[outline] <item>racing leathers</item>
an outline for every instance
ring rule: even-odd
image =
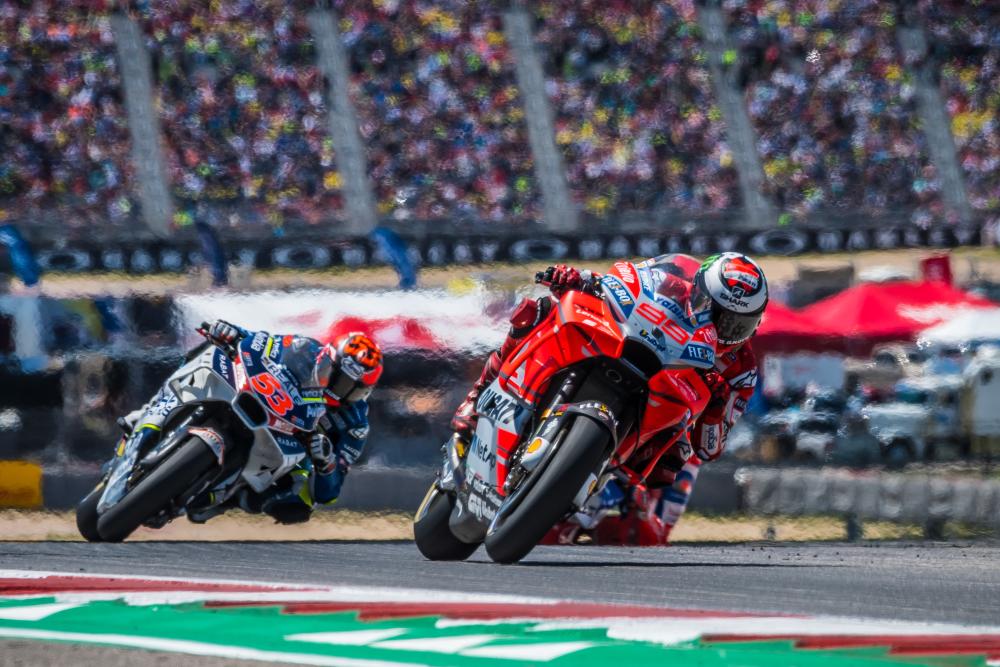
[[[718,458],[724,450],[730,429],[744,413],[757,383],[757,365],[756,358],[749,343],[717,353],[715,369],[721,382],[712,387],[714,396],[692,430],[691,440],[696,452],[683,461],[678,457],[670,458],[655,470],[662,490],[654,512],[662,522],[662,543],[666,543],[670,533],[685,511],[703,461]],[[653,479],[649,481],[651,487],[656,485]]]
[[[282,523],[296,523],[308,520],[315,504],[332,504],[339,496],[350,467],[363,453],[369,430],[367,401],[341,403],[324,392],[324,401],[327,408],[312,432],[300,432],[295,435],[308,455],[287,474],[263,492],[256,493],[246,486],[225,504],[217,504],[210,494],[191,503],[194,508],[188,515],[192,521],[202,522],[232,507],[239,507],[245,511],[266,513]],[[172,411],[179,405],[178,398],[165,384],[146,405],[123,418],[120,422],[127,435],[155,440]],[[272,359],[282,364],[303,384],[307,382],[322,344],[302,335],[269,336],[276,351],[272,352]],[[232,343],[257,333],[220,321],[211,327],[209,336],[218,342]]]

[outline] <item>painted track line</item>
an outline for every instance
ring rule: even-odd
[[[296,584],[218,579],[0,570],[0,637],[111,645],[196,655],[288,663],[361,667],[438,664],[419,661],[420,655],[441,654],[460,659],[554,661],[616,645],[656,645],[666,650],[695,646],[714,651],[713,647],[778,644],[803,655],[824,651],[840,652],[880,647],[886,660],[922,660],[928,657],[983,656],[978,664],[1000,667],[1000,625],[978,626],[831,616],[782,615],[619,605],[506,595],[463,593],[413,588]],[[243,629],[247,645],[234,644],[242,636],[214,636],[208,629],[180,636],[153,636],[160,632],[155,623],[135,624],[144,634],[127,634],[119,627],[79,622],[87,614],[112,613],[126,617],[175,613],[194,615],[206,621],[244,618],[256,608],[269,618],[281,617],[290,629],[274,639],[278,644],[254,644],[253,630]],[[404,662],[386,659],[386,652],[409,656]],[[347,651],[347,655],[322,655],[322,651]],[[91,634],[89,627],[100,627],[106,631]],[[349,650],[365,651],[363,659]]]

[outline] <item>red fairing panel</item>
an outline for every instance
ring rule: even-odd
[[[541,325],[501,367],[500,375],[501,387],[533,405],[545,391],[553,375],[562,368],[595,356],[620,357],[624,339],[614,323],[614,319],[607,304],[602,300],[582,292],[572,291],[564,296]]]

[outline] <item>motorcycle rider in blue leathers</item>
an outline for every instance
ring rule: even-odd
[[[259,494],[246,487],[225,503],[217,504],[209,493],[201,502],[193,501],[191,505],[205,509],[189,509],[188,516],[191,521],[201,523],[233,507],[256,513],[266,513],[280,523],[297,523],[309,520],[315,503],[330,504],[336,501],[350,467],[362,454],[369,432],[367,400],[382,372],[382,353],[375,341],[360,333],[348,333],[325,345],[305,336],[273,336],[274,345],[279,346],[276,357],[304,386],[322,387],[327,410],[319,420],[316,430],[302,439],[309,455],[276,484]],[[142,409],[134,411],[119,421],[128,434],[139,427],[141,437],[157,438],[161,427],[176,404],[177,397],[165,386]],[[209,328],[207,334],[214,343],[231,346],[256,333],[218,319]]]

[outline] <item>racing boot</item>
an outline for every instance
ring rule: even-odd
[[[116,419],[116,424],[126,436],[131,435],[134,430],[136,425],[144,414],[145,410],[145,405],[144,407],[133,411],[124,416],[121,416]]]
[[[480,394],[499,374],[502,365],[521,341],[531,333],[545,317],[551,308],[551,302],[547,297],[536,300],[526,298],[515,309],[510,319],[511,326],[507,336],[499,349],[490,354],[478,380],[456,411],[450,423],[450,427],[466,443],[470,442],[479,416],[474,409]]]

